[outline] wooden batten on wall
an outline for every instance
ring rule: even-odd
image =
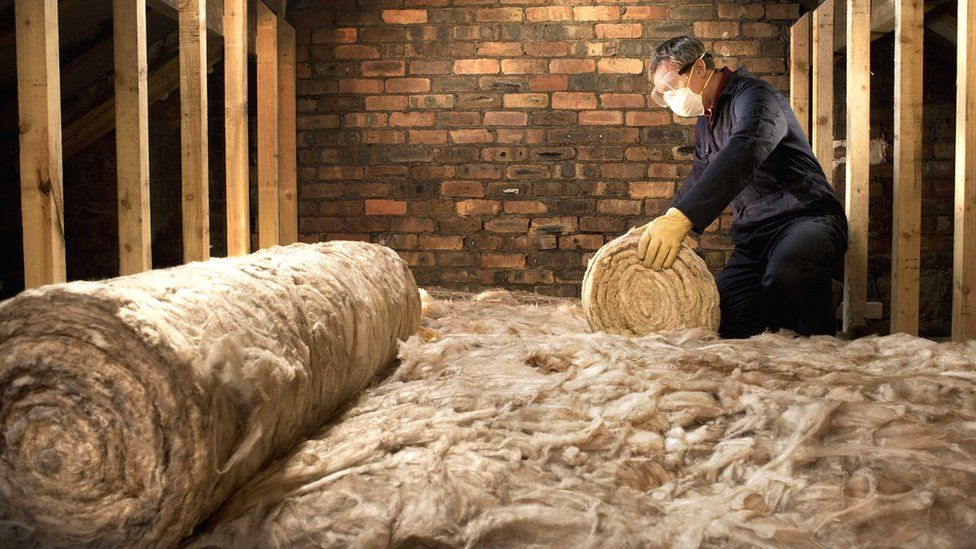
[[[922,100],[924,14],[920,0],[895,0],[895,45],[894,74],[895,78],[894,101],[894,135],[892,249],[891,333],[902,332],[917,335],[919,327],[919,271],[921,234]]]
[[[296,72],[296,42],[295,31],[284,19],[279,17],[278,24],[278,135],[278,166],[280,243],[286,245],[298,241],[297,182]]]
[[[58,0],[15,0],[15,22],[20,140],[20,166],[25,282],[27,289],[51,283],[64,281],[66,277],[63,204],[58,22]]]
[[[152,269],[149,175],[148,108],[148,79],[146,41],[146,0],[113,0],[113,35],[115,74],[115,116],[117,171],[120,275],[128,275]]]
[[[845,206],[848,219],[848,248],[845,265],[843,324],[845,332],[865,325],[867,302],[867,276],[870,131],[870,56],[871,34],[871,0],[847,0],[847,104],[860,106],[847,109],[847,149]]]
[[[811,145],[816,156],[823,168],[828,181],[833,182],[834,150],[833,146],[834,132],[834,111],[834,0],[826,0],[814,11],[812,34],[812,112]]]
[[[957,123],[956,144],[954,245],[952,337],[957,341],[976,339],[976,0],[958,0],[957,81]]]
[[[182,0],[179,4],[179,35],[182,177],[183,253],[185,262],[207,260],[210,252],[208,143],[207,122],[206,0]]]
[[[240,256],[250,252],[249,168],[247,64],[247,0],[225,0],[223,19],[224,42],[225,110],[226,215],[227,219],[227,250],[229,256]]]
[[[257,2],[257,27],[256,42],[257,64],[257,137],[258,141],[257,154],[258,180],[258,231],[259,247],[264,248],[279,244],[279,217],[278,180],[279,176],[278,149],[279,138],[278,67],[278,20],[276,15],[261,2]]]
[[[790,103],[802,130],[809,138],[810,134],[810,40],[811,28],[811,16],[808,11],[792,26],[790,34]]]

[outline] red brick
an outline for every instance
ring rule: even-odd
[[[742,23],[742,35],[746,37],[772,38],[780,36],[781,31],[780,27],[769,23],[761,22],[756,22],[752,23]]]
[[[559,74],[579,74],[593,72],[596,66],[595,61],[591,59],[555,59],[549,62],[549,72]]]
[[[357,30],[354,28],[337,28],[320,30],[312,32],[311,38],[313,43],[355,43],[357,36]]]
[[[497,131],[497,143],[520,143],[524,141],[525,137],[525,131],[522,130],[499,128]]]
[[[505,108],[540,108],[548,106],[548,95],[539,93],[522,93],[520,94],[505,94],[503,97],[503,103]]]
[[[460,236],[422,235],[419,239],[419,248],[427,250],[459,250],[463,248],[463,238]]]
[[[456,181],[445,181],[441,183],[440,190],[441,195],[452,197],[484,197],[484,187],[482,183],[478,181],[466,181],[458,180]]]
[[[492,134],[486,129],[460,129],[450,131],[450,135],[452,142],[459,144],[482,143],[491,143],[493,140]]]
[[[568,89],[568,77],[565,75],[540,75],[530,77],[528,82],[530,90],[535,92],[554,91],[563,91]]]
[[[403,61],[391,60],[381,60],[377,61],[366,61],[361,64],[361,72],[362,76],[370,77],[375,76],[403,76],[405,73],[405,64]]]
[[[551,217],[533,218],[531,221],[531,226],[534,231],[542,231],[548,233],[572,234],[578,232],[578,221],[576,217],[560,216],[562,217]]]
[[[487,126],[526,126],[528,122],[528,113],[519,112],[489,111],[484,114],[484,124]]]
[[[454,66],[454,70],[455,74],[496,74],[500,72],[500,62],[496,59],[460,59],[455,61]]]
[[[567,6],[549,6],[545,7],[532,7],[526,8],[525,16],[527,21],[537,22],[544,21],[567,21],[572,19],[573,14],[571,8]]]
[[[548,209],[546,205],[542,202],[534,200],[513,200],[504,202],[504,209],[506,213],[515,214],[542,214],[547,213]]]
[[[370,144],[401,144],[405,142],[405,135],[403,131],[385,130],[363,130],[363,143]]]
[[[485,222],[485,230],[498,233],[523,233],[527,231],[529,220],[524,218],[496,218]]]
[[[367,178],[380,178],[384,179],[406,177],[409,170],[407,166],[389,165],[371,165],[366,168],[365,173]],[[377,192],[377,196],[385,196],[389,194],[389,185],[384,183],[374,183],[358,186],[362,195],[365,196],[363,189],[371,188],[371,192]],[[379,191],[381,188],[386,190]]]
[[[785,62],[784,58],[749,58],[741,60],[742,65],[746,66],[752,72],[760,74],[780,74],[786,71]]]
[[[602,199],[597,201],[597,210],[599,213],[620,215],[640,215],[642,208],[642,200],[612,199]]]
[[[505,59],[501,61],[501,69],[504,74],[541,74],[546,72],[547,66],[547,62],[543,59]]]
[[[668,18],[668,11],[666,7],[658,6],[630,6],[624,8],[624,12],[622,18],[625,20],[663,20]]]
[[[447,143],[447,131],[443,130],[410,130],[408,134],[410,143],[415,144],[443,144]]]
[[[651,111],[635,111],[627,112],[626,117],[626,125],[631,126],[654,126],[665,125],[671,123],[672,119],[669,111],[659,110]]]
[[[625,23],[621,24],[597,24],[595,29],[597,38],[604,39],[623,39],[640,38],[642,35],[642,25],[638,23]]]
[[[569,48],[565,42],[528,42],[524,44],[524,51],[526,55],[540,57],[557,57],[567,55]]]
[[[674,183],[670,181],[642,181],[640,182],[633,182],[629,184],[629,195],[633,198],[672,198],[674,191]]]
[[[449,109],[454,107],[456,101],[454,95],[444,94],[431,94],[429,95],[416,95],[410,96],[409,101],[410,107],[416,109]]]
[[[595,109],[597,105],[596,101],[596,97],[594,93],[576,92],[553,92],[552,105],[554,109]]]
[[[395,112],[390,115],[390,125],[396,127],[434,126],[434,113],[402,112]]]
[[[334,56],[338,59],[376,59],[380,57],[379,51],[376,47],[363,45],[342,45],[334,47]]]
[[[765,13],[766,19],[784,19],[792,22],[799,18],[799,5],[795,3],[788,4],[771,4],[766,6]]]
[[[477,54],[481,56],[518,56],[523,54],[521,43],[515,42],[483,42],[478,45]]]
[[[481,112],[469,112],[451,111],[449,112],[439,112],[436,116],[436,121],[438,126],[447,127],[454,127],[477,126],[481,124]]]
[[[384,22],[391,24],[410,24],[427,23],[428,17],[426,10],[408,9],[402,10],[382,10],[382,18]]]
[[[619,111],[583,111],[579,113],[579,125],[620,125],[623,121],[623,114]]]
[[[374,79],[341,79],[339,83],[339,93],[353,93],[357,94],[378,93],[383,93],[383,81]]]
[[[698,21],[693,23],[694,35],[700,38],[718,38],[727,39],[739,36],[739,24],[736,22],[714,21]]]
[[[386,113],[347,113],[343,119],[343,124],[347,127],[353,128],[376,127],[385,127],[388,123]]]
[[[673,164],[665,164],[656,163],[648,165],[647,171],[647,177],[652,178],[670,178],[672,179],[677,177],[677,166]]]
[[[722,19],[735,19],[739,20],[752,19],[757,19],[762,18],[765,12],[765,8],[763,4],[749,4],[745,5],[725,4],[718,5],[718,16]]]
[[[643,63],[640,59],[618,58],[606,58],[599,60],[597,67],[598,72],[602,74],[641,74],[643,71]]]
[[[422,266],[435,266],[435,257],[433,253],[427,252],[396,251],[399,255],[408,265],[413,267]]]
[[[500,211],[501,206],[499,201],[494,200],[472,199],[459,201],[456,206],[457,215],[467,216],[497,215]]]
[[[400,232],[418,233],[425,232],[433,232],[436,226],[433,220],[428,218],[407,217],[391,220],[391,229]]]
[[[430,91],[430,80],[423,78],[395,78],[386,80],[386,93],[420,93]]]
[[[734,40],[732,41],[716,41],[712,49],[715,54],[726,57],[739,56],[744,56],[757,55],[760,50],[760,42],[751,40],[745,41]]]
[[[574,8],[574,18],[578,21],[608,21],[620,19],[620,8],[616,7],[602,6],[580,6]]]
[[[521,8],[512,8],[507,7],[503,8],[491,8],[477,9],[475,13],[475,19],[479,22],[515,22],[522,21],[523,17],[523,13]]]
[[[636,93],[607,93],[600,96],[601,105],[605,108],[642,108],[646,105],[644,95]]]
[[[488,147],[481,149],[481,158],[488,162],[503,162],[524,161],[528,156],[528,150],[525,148],[501,147]]]
[[[615,179],[641,178],[644,174],[646,167],[640,163],[605,163],[600,165],[601,175],[606,178]]]
[[[358,166],[326,166],[318,168],[318,178],[327,180],[346,179],[362,179],[363,169]]]
[[[365,104],[366,110],[388,111],[397,110],[404,110],[407,106],[407,98],[402,96],[370,96],[365,98]]]
[[[491,253],[489,254],[484,254],[480,256],[480,263],[483,268],[523,268],[526,264],[526,258],[524,254],[507,254]]]
[[[559,236],[559,249],[567,249],[598,250],[604,243],[604,239],[603,235],[589,234],[579,234],[575,235]]]
[[[406,214],[408,204],[404,201],[376,199],[369,199],[365,201],[365,215],[402,215]]]
[[[411,60],[409,64],[411,74],[418,75],[427,75],[450,74],[452,66],[451,61],[441,60],[436,60],[432,61],[424,60]]]

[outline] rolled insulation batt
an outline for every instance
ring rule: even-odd
[[[664,330],[692,328],[704,328],[714,331],[718,329],[720,320],[719,295],[713,277],[702,259],[683,244],[673,268],[657,271],[644,267],[636,254],[641,228],[635,228],[603,246],[589,262],[583,281],[582,296],[583,311],[593,330],[623,335],[640,336]]]
[[[391,249],[367,243],[336,242],[278,247],[240,258],[219,259],[99,282],[75,282],[26,291],[0,306],[0,538],[14,545],[132,547],[175,545],[247,479],[316,428],[339,406],[363,389],[378,370],[395,360],[398,342],[418,330],[421,308],[418,290],[407,266]]]

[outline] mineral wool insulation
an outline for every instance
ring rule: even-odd
[[[589,332],[576,301],[535,299],[499,292],[476,296],[443,294],[426,300],[422,330],[400,347],[401,364],[391,376],[368,389],[336,420],[244,485],[204,527],[195,547],[383,547],[391,545],[521,547],[789,546],[793,547],[972,546],[976,537],[976,344],[942,344],[902,335],[843,342],[830,337],[793,338],[788,335],[763,335],[747,340],[723,341],[706,331],[674,332],[635,338]]]

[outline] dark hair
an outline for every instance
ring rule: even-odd
[[[707,69],[715,69],[712,53],[707,53],[702,42],[695,38],[687,36],[679,36],[670,39],[656,46],[653,51],[649,65],[649,78],[653,75],[662,62],[670,62],[680,66],[684,69],[694,63],[698,58],[702,58]]]

